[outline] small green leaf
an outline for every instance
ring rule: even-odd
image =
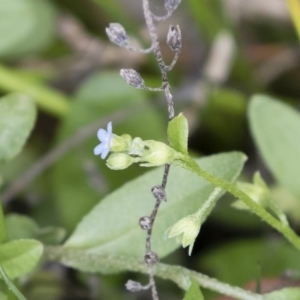
[[[184,154],[187,154],[188,130],[188,124],[186,119],[182,113],[181,112],[178,116],[172,119],[168,126],[168,137],[170,145],[173,149]]]
[[[11,214],[5,217],[5,221],[7,230],[8,240],[10,241],[18,239],[34,239],[38,240],[44,244],[53,245],[59,244],[64,238],[67,232],[63,228],[57,227],[48,227],[40,228],[34,220],[26,216],[15,214]]]
[[[5,221],[7,230],[8,238],[11,241],[17,239],[27,239],[34,238],[38,230],[38,226],[33,220],[26,216],[14,214],[13,214],[6,216]]]
[[[249,119],[253,136],[263,158],[272,173],[278,181],[300,199],[300,186],[299,182],[300,166],[300,116],[298,112],[285,104],[263,95],[256,95],[251,99],[249,110]]]
[[[18,300],[26,300],[26,299],[16,287],[6,274],[4,270],[0,264],[0,274],[11,292],[16,296]],[[3,296],[1,295],[3,295],[0,291],[0,299],[7,299],[7,297],[2,298]]]
[[[204,300],[204,298],[201,291],[199,287],[199,284],[195,281],[193,279],[190,287],[186,293],[183,300]]]
[[[163,168],[153,170],[126,184],[102,200],[91,212],[87,214],[79,224],[74,232],[64,245],[64,249],[84,249],[88,255],[92,253],[111,254],[117,254],[140,257],[144,254],[144,246],[145,234],[138,225],[139,218],[147,214],[153,208],[154,202],[153,197],[149,189],[153,186],[157,185],[159,179],[163,174]],[[192,173],[177,167],[171,167],[168,183],[166,191],[168,201],[161,206],[155,224],[153,232],[152,246],[160,257],[164,257],[179,247],[180,245],[173,240],[164,238],[165,231],[177,221],[185,216],[195,212],[203,202],[205,202],[214,189],[213,185],[193,174]],[[228,181],[234,181],[242,169],[244,162],[244,154],[235,152],[211,156],[197,160],[201,167],[213,174]]]
[[[5,243],[0,245],[0,264],[9,278],[14,279],[31,271],[35,267],[39,260],[42,254],[43,250],[43,245],[39,242],[35,240],[17,240]]]
[[[25,95],[19,94],[11,94],[0,99],[0,161],[6,161],[11,159],[19,153],[24,145],[33,127],[35,121],[36,115],[36,109],[33,100],[29,97]]]
[[[263,296],[263,300],[288,300],[299,300],[300,298],[300,288],[286,288],[266,294]]]

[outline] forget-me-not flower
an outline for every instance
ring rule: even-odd
[[[105,159],[109,152],[111,147],[111,143],[113,135],[112,134],[112,122],[109,122],[107,126],[107,130],[103,129],[102,128],[98,130],[97,135],[100,142],[100,144],[95,147],[94,150],[94,154],[97,155],[101,155],[101,159]]]

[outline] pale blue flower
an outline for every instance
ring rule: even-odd
[[[100,142],[100,144],[95,147],[94,150],[94,154],[97,155],[101,155],[101,159],[105,159],[108,154],[110,150],[112,138],[113,137],[112,132],[112,124],[110,121],[107,126],[107,130],[103,129],[102,128],[98,130],[97,135],[98,138]]]

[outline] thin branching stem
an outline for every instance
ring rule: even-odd
[[[161,90],[163,90],[165,94],[167,102],[168,110],[168,118],[170,122],[174,117],[174,112],[173,97],[170,91],[170,87],[167,75],[167,72],[172,69],[176,62],[178,58],[179,53],[176,53],[174,58],[170,66],[168,68],[164,63],[154,23],[154,20],[159,21],[167,19],[172,13],[168,13],[165,17],[157,17],[151,13],[148,0],[143,0],[143,8],[146,24],[147,25],[152,42],[153,48],[153,52],[155,55],[162,77],[162,85]],[[151,221],[151,227],[147,230],[146,243],[146,254],[152,252],[151,246],[151,242],[152,230],[158,210],[160,206],[162,199],[158,196],[154,194],[156,201],[155,205],[150,217]],[[149,279],[149,283],[151,284],[152,296],[153,300],[159,300],[158,296],[155,283],[153,272],[152,264],[147,263]],[[169,173],[170,165],[165,165],[161,186],[164,194],[165,190]]]

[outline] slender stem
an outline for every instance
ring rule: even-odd
[[[17,288],[13,283],[8,277],[5,272],[3,268],[0,265],[0,274],[3,279],[11,292],[16,296],[18,300],[26,300],[26,299]]]
[[[176,63],[179,57],[180,53],[178,50],[176,53],[175,51],[175,55],[173,59],[173,60],[170,65],[166,67],[166,69],[168,72],[172,70],[172,69]]]
[[[143,9],[146,23],[152,41],[153,51],[156,57],[157,62],[162,76],[162,90],[164,90],[167,102],[168,108],[168,118],[170,122],[174,117],[174,110],[173,99],[172,95],[170,91],[170,86],[168,81],[167,72],[170,68],[165,66],[160,48],[158,38],[154,24],[154,18],[161,20],[157,18],[151,13],[148,0],[143,0]],[[153,210],[150,217],[151,219],[151,226],[149,230],[147,230],[146,245],[146,254],[151,252],[151,243],[152,229],[154,224],[155,218],[162,200],[159,196],[155,196],[156,198],[156,202]],[[148,270],[149,280],[151,285],[152,295],[153,300],[159,300],[155,284],[152,265],[148,263]],[[170,165],[165,165],[165,168],[162,180],[161,189],[165,190],[169,173]],[[172,62],[171,67],[173,67],[177,60],[177,58]],[[169,18],[169,12],[167,16]]]
[[[163,21],[164,21],[168,19],[172,14],[173,13],[172,11],[168,11],[166,15],[162,16],[157,16],[152,13],[152,16],[155,21],[160,21],[158,22]]]
[[[145,49],[141,49],[129,46],[128,46],[125,48],[131,51],[142,53],[147,54],[147,53],[151,53],[153,50],[153,46],[149,47],[151,48]]]
[[[142,273],[147,273],[148,270],[145,270],[144,263],[140,260],[134,257],[114,255],[112,254],[100,254],[88,252],[83,250],[61,247],[60,246],[52,247],[48,246],[45,250],[46,259],[51,260],[59,261],[64,265],[78,269],[83,268],[85,272],[100,272],[98,271],[111,268],[119,270],[123,270]],[[181,289],[186,290],[190,287],[191,281],[193,279],[197,281],[201,287],[241,300],[261,300],[263,299],[262,295],[257,294],[244,290],[240,287],[232,286],[226,283],[217,280],[201,273],[193,271],[183,267],[158,263],[153,269],[153,275],[157,276],[163,279],[169,280],[177,284]]]
[[[152,42],[154,48],[153,51],[156,57],[157,62],[161,72],[163,85],[168,105],[169,119],[170,121],[174,116],[174,107],[172,98],[173,98],[170,92],[170,88],[167,76],[167,69],[163,60],[156,31],[155,29],[153,17],[150,10],[149,5],[149,1],[147,0],[143,0],[143,7],[145,19],[149,32]]]

